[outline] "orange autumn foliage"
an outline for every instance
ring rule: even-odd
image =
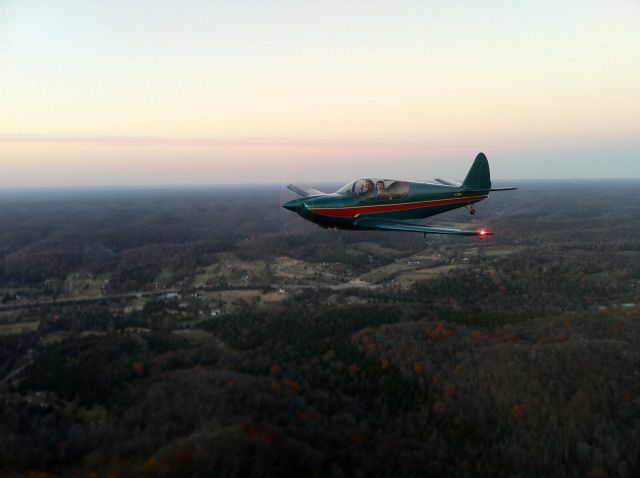
[[[296,416],[296,420],[301,423],[311,423],[320,421],[321,417],[320,413],[316,410],[312,409],[310,410],[302,410],[298,412]]]
[[[352,377],[356,375],[360,372],[361,369],[359,365],[355,363],[352,363],[348,368],[348,372]]]
[[[277,364],[273,364],[270,369],[270,375],[274,377],[277,377],[281,375],[282,371],[281,367]]]
[[[525,413],[525,409],[524,405],[520,404],[514,404],[511,409],[511,415],[515,418],[521,418],[523,417]]]
[[[452,332],[446,329],[442,323],[438,323],[435,328],[432,329],[428,334],[429,337],[433,339],[442,338],[447,338],[451,336]]]
[[[162,465],[168,463],[185,463],[191,458],[191,449],[185,446],[180,446],[166,451],[156,456],[151,457],[145,461],[142,467],[144,472],[152,472]]]
[[[173,451],[172,455],[173,461],[180,463],[184,463],[188,461],[191,457],[191,450],[187,447],[183,446],[179,446]]]
[[[625,328],[625,324],[623,321],[619,320],[616,320],[612,321],[612,330],[614,335],[618,335],[623,332]]]
[[[273,444],[275,440],[274,436],[271,432],[267,431],[261,431],[259,434],[260,439],[265,445],[269,445],[269,446],[273,445]]]
[[[446,399],[450,399],[455,397],[456,393],[456,389],[455,385],[451,384],[447,384],[444,388],[443,393],[443,398]]]
[[[364,346],[366,350],[369,354],[373,354],[377,352],[378,348],[374,338],[368,334],[364,334],[361,338],[361,342]]]
[[[272,445],[275,440],[274,436],[271,432],[264,430],[259,431],[256,426],[256,425],[250,422],[245,422],[242,426],[243,430],[246,434],[251,436],[255,436],[260,439],[261,442],[268,445]]]
[[[283,379],[282,378],[281,383],[286,389],[292,393],[297,394],[300,392],[301,388],[300,384],[298,382],[288,379]]]
[[[274,381],[274,382],[271,383],[271,392],[275,395],[280,395],[282,392],[282,385],[279,383]]]
[[[499,343],[513,343],[516,341],[516,337],[513,331],[511,330],[506,329],[505,331],[504,329],[494,335],[494,340]]]
[[[249,422],[244,422],[246,423],[243,423],[242,427],[245,433],[249,435],[253,435],[257,432],[257,428],[256,427],[253,423]]]
[[[159,460],[155,457],[151,457],[145,461],[142,467],[144,472],[151,472],[157,469],[160,465],[160,464]]]
[[[134,362],[132,365],[134,373],[139,377],[143,377],[145,372],[145,369],[143,364],[139,362]]]
[[[435,414],[442,415],[446,410],[446,406],[444,402],[440,401],[436,401],[433,405],[433,410]]]
[[[193,367],[193,369],[194,373],[199,374],[200,374],[206,371],[206,369],[202,364],[198,364]]]
[[[470,334],[473,339],[478,341],[485,340],[489,338],[488,334],[482,331],[477,330],[473,330]]]
[[[390,366],[390,360],[388,356],[384,355],[381,358],[381,365],[382,369],[387,370]]]
[[[541,342],[546,344],[559,343],[567,341],[568,339],[567,335],[563,334],[554,334],[556,335],[552,335],[542,338]]]

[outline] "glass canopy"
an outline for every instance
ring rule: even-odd
[[[394,199],[403,197],[409,192],[409,183],[405,181],[390,180],[386,179],[365,178],[353,181],[339,189],[336,193],[338,194],[370,200],[377,199]]]

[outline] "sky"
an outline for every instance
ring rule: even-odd
[[[639,178],[640,166],[640,1],[595,1],[321,1],[64,1],[4,0],[0,6],[0,187],[224,184],[344,181],[363,176],[426,180],[436,177],[463,178],[479,150],[488,156],[494,179],[574,178]]]

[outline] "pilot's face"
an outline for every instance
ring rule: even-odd
[[[376,188],[378,192],[382,191],[384,188],[384,184],[380,182],[376,184]]]

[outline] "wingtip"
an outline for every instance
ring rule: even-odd
[[[480,228],[482,229],[475,230],[473,235],[481,237],[490,236],[495,234],[489,231],[485,228]]]

